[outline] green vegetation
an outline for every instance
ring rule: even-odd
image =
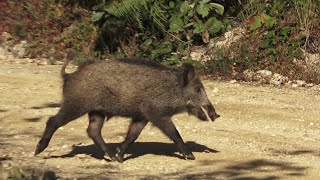
[[[97,43],[97,49],[104,52],[107,47],[110,53],[116,52],[118,56],[137,56],[148,57],[149,59],[173,65],[180,63],[181,57],[189,55],[189,48],[194,44],[208,43],[210,37],[214,36],[224,28],[224,24],[215,17],[222,16],[224,11],[224,7],[216,3],[212,3],[208,0],[194,1],[178,1],[152,0],[124,0],[120,2],[103,2],[93,7],[94,11],[92,15],[92,21],[99,25],[100,33]]]
[[[268,69],[293,78],[302,79],[319,83],[320,81],[319,74],[301,69],[301,64],[294,61],[303,61],[303,51],[314,53],[319,53],[320,36],[319,31],[320,18],[319,14],[320,10],[319,1],[313,0],[312,1],[298,0],[286,1],[274,0],[267,3],[256,0],[252,0],[246,4],[241,12],[238,16],[238,21],[242,22],[247,34],[235,43],[228,49],[218,49],[214,50],[218,58],[208,62],[206,66],[209,67],[210,73],[216,72],[230,75],[234,71],[241,72],[246,69]]]
[[[320,82],[320,78],[308,75],[295,61],[303,61],[303,51],[311,53],[319,53],[320,36],[319,32],[320,16],[320,0],[292,0],[288,1],[276,0],[261,1],[257,0],[233,0],[229,1],[191,0],[179,0],[175,1],[165,0],[51,0],[40,1],[36,0],[25,0],[21,2],[16,1],[4,2],[4,11],[9,14],[0,31],[9,31],[18,39],[26,39],[29,43],[29,53],[31,57],[41,56],[60,58],[71,49],[78,51],[82,58],[79,62],[85,61],[86,57],[98,56],[102,58],[110,54],[117,57],[127,57],[136,56],[145,57],[151,60],[170,65],[176,65],[184,61],[190,61],[190,53],[193,46],[207,46],[211,38],[219,37],[226,31],[239,26],[244,28],[244,35],[239,41],[232,43],[230,47],[210,50],[215,55],[213,59],[203,63],[195,62],[206,73],[228,76],[248,68],[253,69],[259,69],[264,68],[276,71],[285,75],[312,81]]]

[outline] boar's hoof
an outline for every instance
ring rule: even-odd
[[[183,154],[183,155],[186,160],[195,160],[195,156],[191,153],[192,154]]]
[[[48,140],[42,139],[41,139],[37,145],[35,152],[34,156],[35,154],[35,156],[42,152],[43,150],[44,152],[44,150],[48,145]]]
[[[124,154],[119,147],[116,149],[116,152],[115,157],[117,161],[121,163],[124,162]]]
[[[116,154],[116,160],[121,163],[125,162],[124,161],[124,157],[122,156],[118,156],[120,155]]]
[[[117,160],[116,156],[109,155],[108,153],[105,153],[104,158],[105,160],[110,161],[117,161]]]

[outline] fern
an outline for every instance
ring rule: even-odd
[[[167,18],[165,16],[166,11],[163,10],[164,7],[161,7],[161,4],[157,1],[155,1],[152,6],[151,6],[149,11],[150,13],[150,15],[154,25],[163,32],[165,32],[165,24],[164,26],[163,22],[166,22]]]
[[[114,16],[120,19],[124,19],[128,21],[132,21],[136,23],[140,29],[143,29],[142,16],[141,14],[144,9],[146,9],[146,0],[124,0],[118,4],[114,4],[105,9],[105,11],[109,14]]]
[[[160,0],[124,0],[119,3],[115,4],[116,3],[109,4],[111,5],[106,6],[102,9],[106,14],[111,15],[119,19],[129,21],[127,22],[132,22],[136,23],[138,28],[140,29],[144,29],[145,27],[143,22],[146,21],[152,24],[156,27],[163,32],[165,31],[165,26],[164,22],[166,22],[165,11],[163,10],[162,9]],[[101,7],[101,5],[98,6]]]

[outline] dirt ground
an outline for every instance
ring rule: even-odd
[[[35,158],[34,151],[37,143],[43,131],[48,117],[55,114],[58,110],[61,97],[60,71],[61,65],[54,65],[38,66],[34,64],[8,64],[2,63],[0,67],[0,163],[4,166],[11,163],[20,166],[24,172],[38,175],[47,170],[53,170],[60,179],[253,179],[320,179],[320,89],[318,85],[312,88],[291,89],[213,81],[204,81],[208,95],[221,117],[214,122],[204,122],[185,114],[176,115],[172,118],[183,138],[194,153],[196,160],[183,160],[177,151],[175,145],[157,129],[149,123],[135,143],[131,146],[124,163],[112,162],[107,161],[86,134],[88,121],[86,116],[76,120],[59,129],[54,136],[48,148]],[[103,135],[108,145],[113,149],[124,139],[130,120],[121,118],[114,118],[104,124]]]

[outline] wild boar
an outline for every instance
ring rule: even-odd
[[[214,120],[219,117],[207,96],[206,92],[202,83],[195,73],[193,65],[189,63],[184,63],[178,68],[164,66],[144,59],[134,58],[115,59],[88,63],[79,67],[77,71],[67,74],[65,69],[72,56],[71,54],[68,59],[64,64],[61,70],[61,74],[63,79],[63,101],[60,109],[58,113],[48,119],[44,133],[35,150],[35,155],[41,153],[48,145],[55,131],[60,127],[88,113],[89,117],[89,125],[87,129],[88,135],[101,150],[113,160],[123,162],[123,157],[129,145],[135,141],[143,129],[149,121],[157,127],[175,143],[185,159],[196,159],[184,142],[171,119],[172,116],[178,113],[186,112],[197,117],[202,120]],[[101,129],[105,120],[114,116],[128,117],[132,119],[126,138],[117,149],[116,153],[111,152],[107,147],[101,135]]]

